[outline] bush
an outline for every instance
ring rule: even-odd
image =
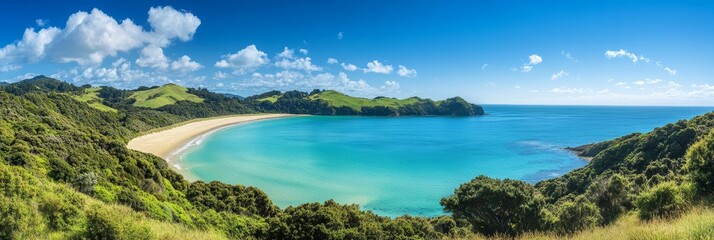
[[[467,221],[472,224],[474,230],[480,233],[491,236],[498,234],[504,234],[515,236],[522,232],[538,230],[542,223],[541,210],[545,203],[541,195],[537,193],[533,186],[525,182],[507,179],[503,180],[493,179],[482,175],[456,189],[454,195],[442,199],[441,204],[445,210],[453,213],[454,219]]]
[[[572,234],[576,232],[594,227],[601,222],[602,218],[600,214],[599,209],[597,206],[590,202],[582,196],[578,196],[574,201],[567,201],[559,205],[558,211],[558,219],[556,225],[556,230],[562,234]]]
[[[153,239],[155,238],[147,226],[136,226],[134,223],[123,220],[124,216],[118,215],[110,211],[95,207],[88,213],[85,234],[86,239],[108,240],[109,239],[129,239],[134,240]]]
[[[639,219],[648,220],[655,218],[673,217],[679,214],[682,210],[684,201],[680,189],[672,182],[665,182],[654,187],[640,194],[637,198],[635,203],[639,211]]]
[[[709,135],[704,138],[690,147],[686,156],[687,160],[686,168],[688,169],[690,178],[693,183],[698,195],[707,196],[714,194],[714,130]]]

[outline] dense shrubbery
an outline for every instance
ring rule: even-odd
[[[655,218],[670,217],[675,216],[680,213],[683,209],[684,202],[682,194],[678,186],[671,182],[659,184],[641,193],[637,198],[635,202],[636,205],[639,210],[639,216],[641,219],[648,220]]]

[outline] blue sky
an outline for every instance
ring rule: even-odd
[[[165,84],[170,82],[222,92],[249,95],[271,90],[309,90],[314,88],[333,89],[360,96],[371,97],[382,95],[401,98],[415,95],[437,99],[458,95],[477,103],[538,104],[641,105],[714,105],[714,71],[710,63],[714,56],[714,3],[703,1],[302,1],[212,1],[208,4],[198,1],[78,1],[68,4],[62,1],[10,2],[0,9],[0,81],[16,81],[40,73],[78,84],[109,85],[124,88]]]

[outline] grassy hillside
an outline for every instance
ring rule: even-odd
[[[310,92],[291,91],[285,92],[273,91],[246,98],[246,103],[253,106],[258,111],[322,115],[354,115],[377,116],[412,116],[437,115],[470,116],[486,114],[481,106],[469,103],[459,97],[451,98],[436,102],[429,99],[423,99],[416,97],[401,99],[382,97],[377,97],[373,99],[354,97],[332,90],[314,90]]]
[[[133,105],[137,107],[156,108],[174,104],[179,101],[183,101],[184,100],[197,103],[203,102],[203,99],[193,94],[189,93],[187,88],[173,84],[169,84],[156,88],[140,91],[136,91],[128,97],[131,99],[135,99],[136,101]]]
[[[86,103],[90,106],[101,111],[117,113],[118,110],[105,105],[102,103],[103,99],[98,96],[98,94],[102,87],[92,87],[90,88],[86,88],[81,95],[76,95],[74,98],[79,101]]]
[[[400,99],[382,97],[371,99],[348,96],[348,95],[335,91],[328,90],[309,96],[309,99],[314,100],[318,99],[327,102],[330,106],[339,107],[345,106],[360,112],[362,107],[372,107],[383,106],[395,108],[417,103],[423,99],[415,97],[399,100]]]

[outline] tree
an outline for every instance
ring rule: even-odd
[[[714,131],[711,131],[708,135],[701,140],[690,147],[686,156],[687,160],[686,168],[689,172],[689,177],[694,184],[697,194],[704,196],[712,195],[714,192]]]
[[[447,212],[451,212],[456,220],[465,220],[472,224],[475,231],[490,236],[497,234],[507,234],[514,237],[520,233],[539,229],[542,223],[540,213],[545,203],[543,198],[530,184],[520,181],[507,179],[501,180],[490,178],[482,175],[462,185],[455,190],[454,194],[441,200],[441,204]]]
[[[595,182],[587,190],[586,195],[591,202],[597,205],[600,210],[600,214],[602,217],[603,224],[608,224],[617,219],[620,215],[626,211],[631,204],[628,194],[630,186],[629,182],[621,174],[615,174],[611,176]]]
[[[665,182],[654,187],[640,194],[636,200],[636,205],[640,211],[639,214],[640,219],[647,220],[657,217],[670,217],[678,215],[683,208],[683,199],[682,194],[678,187],[672,182]]]
[[[598,207],[582,196],[578,196],[574,201],[566,201],[558,206],[558,220],[556,226],[557,232],[565,234],[570,234],[596,226],[602,220]]]

